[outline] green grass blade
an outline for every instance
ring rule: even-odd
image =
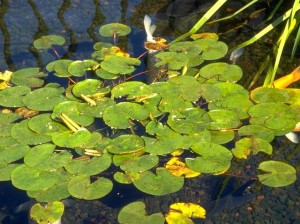
[[[188,37],[193,34],[197,32],[215,13],[215,12],[219,10],[219,8],[228,0],[218,0],[198,21],[191,29],[191,30],[184,34],[180,36],[171,42],[170,44],[173,44]]]

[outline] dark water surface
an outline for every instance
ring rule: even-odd
[[[171,1],[166,0],[29,0],[2,0],[0,8],[0,72],[8,69],[14,71],[18,69],[30,67],[42,67],[57,58],[50,52],[38,52],[32,48],[32,44],[35,39],[43,35],[56,34],[64,36],[67,40],[66,47],[58,47],[59,54],[71,59],[85,59],[89,57],[92,51],[93,44],[98,41],[110,41],[99,36],[98,31],[101,25],[112,22],[118,22],[126,24],[132,27],[132,32],[127,40],[126,48],[132,55],[137,56],[144,52],[143,44],[145,37],[142,21],[145,14],[157,19],[157,35],[172,38],[174,25],[169,23],[170,12],[166,8]],[[254,223],[258,224],[267,223],[300,223],[300,183],[298,179],[295,184],[284,188],[273,189],[254,183],[246,193],[255,196],[250,200],[236,200],[233,206],[227,209],[222,206],[224,196],[232,194],[230,188],[235,189],[247,182],[247,178],[234,178],[229,181],[227,177],[221,176],[212,178],[203,176],[186,181],[185,187],[177,193],[161,197],[149,196],[137,191],[131,186],[115,185],[113,192],[101,200],[91,201],[74,200],[75,204],[72,208],[67,208],[62,223],[86,224],[91,223],[99,224],[104,223],[117,223],[117,214],[121,207],[130,202],[141,200],[145,202],[149,213],[162,211],[165,215],[169,205],[177,201],[210,204],[214,202],[220,202],[218,213],[212,215],[209,220],[203,221],[195,220],[195,223]],[[26,223],[26,214],[14,214],[13,210],[19,204],[28,200],[26,193],[13,188],[10,183],[0,183],[0,223],[4,224],[13,223]],[[273,142],[277,150],[272,159],[287,160],[299,169],[299,154],[300,146],[292,144],[283,137]],[[256,47],[245,53],[238,64],[245,70],[246,79],[251,79],[250,74],[256,69],[261,57],[261,52],[267,50]],[[243,175],[255,175],[257,161],[250,160],[243,164]],[[231,46],[236,46],[235,42],[230,37],[224,40]],[[177,9],[174,19],[178,19],[181,11]],[[240,41],[246,38],[236,34],[235,38]],[[295,64],[290,64],[286,69],[292,68]],[[289,70],[283,70],[283,75]]]

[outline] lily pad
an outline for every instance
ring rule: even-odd
[[[103,197],[109,193],[112,190],[113,184],[110,180],[103,177],[101,177],[97,178],[97,180],[91,183],[90,178],[91,177],[83,175],[80,175],[72,177],[68,183],[68,189],[71,195],[76,198],[80,199],[91,200],[97,199]]]
[[[52,141],[58,146],[63,147],[67,147],[72,148],[79,147],[82,145],[83,145],[88,142],[91,138],[91,133],[87,130],[83,128],[76,131],[75,132],[69,131],[63,132],[56,134],[52,135]]]
[[[12,74],[12,77],[11,82],[16,85],[24,85],[28,86],[32,88],[35,88],[43,86],[44,82],[45,81],[39,78],[43,78],[47,76],[45,73],[41,72],[39,68],[25,68],[27,69],[22,69],[18,70]]]
[[[182,188],[184,183],[184,178],[180,177],[177,177],[171,174],[167,169],[160,167],[156,169],[156,174],[155,174],[150,171],[146,171],[141,173],[139,179],[133,182],[134,186],[138,188],[139,190],[152,195],[160,196],[176,192]]]
[[[108,37],[114,37],[115,35],[120,36],[125,36],[131,32],[131,28],[128,26],[123,24],[117,23],[111,23],[109,24],[104,25],[99,29],[99,33],[101,36]]]
[[[262,125],[256,124],[258,125],[255,124],[251,125],[246,125],[239,128],[238,133],[241,136],[245,136],[258,137],[263,139],[267,141],[267,142],[271,142],[274,138],[274,132],[268,128],[267,128]]]
[[[187,41],[181,41],[183,42],[178,42],[169,46],[169,49],[171,52],[182,53],[186,54],[189,58],[192,58],[200,54],[202,50],[201,49],[200,47],[193,42]]]
[[[149,215],[147,215],[145,207],[145,204],[142,202],[133,202],[129,204],[122,208],[118,215],[118,222],[121,224],[128,224],[126,223],[134,224],[138,224],[142,223],[145,224],[163,224],[166,222],[162,213],[156,213]]]
[[[103,79],[108,80],[113,80],[119,78],[119,75],[118,74],[114,74],[107,71],[101,68],[96,70],[96,75]]]
[[[260,164],[258,168],[260,170],[266,172],[266,174],[260,174],[258,175],[259,181],[263,184],[267,186],[274,187],[281,187],[289,185],[295,182],[297,178],[296,176],[296,172],[295,168],[288,164],[278,161],[268,160],[270,161],[265,161],[261,163]]]
[[[221,81],[226,82],[235,82],[241,79],[243,72],[241,68],[239,66],[226,63],[222,62],[219,62],[215,63],[211,63],[201,68],[199,72],[200,76],[207,80],[210,80],[210,83],[214,82],[212,81],[219,82]]]
[[[114,56],[108,56],[105,60],[101,62],[101,68],[110,73],[115,74],[119,74],[124,75],[132,73],[134,70],[135,72],[135,67],[133,66],[139,66],[141,62],[138,59],[134,58],[129,58],[117,56],[112,55]]]
[[[64,205],[62,202],[56,201],[55,202],[51,202],[46,205],[45,207],[38,203],[33,205],[30,210],[30,217],[38,223],[43,224],[54,223],[58,221],[56,220],[60,220],[64,212]]]
[[[44,88],[37,89],[29,93],[24,97],[23,101],[26,106],[30,109],[40,111],[49,111],[53,109],[55,105],[65,101],[65,98],[61,93],[59,89],[55,88],[44,87]]]
[[[1,166],[0,167],[0,181],[10,181],[11,179],[11,173],[14,169],[20,165],[21,164],[7,164],[9,165]]]
[[[208,128],[212,130],[216,130],[229,129],[236,128],[241,125],[241,122],[237,114],[234,112],[230,110],[222,109],[217,109],[215,110],[210,110],[210,111],[206,113],[210,116],[211,120],[210,124]]]
[[[140,137],[136,135],[122,135],[113,139],[113,140],[109,146],[104,149],[113,154],[134,154],[138,152],[143,151],[144,147],[144,140]]]
[[[288,92],[284,89],[270,88],[264,87],[260,87],[262,88],[255,89],[252,94],[252,98],[256,103],[269,102],[282,102],[284,103],[289,101],[291,97],[290,96]]]
[[[43,36],[38,39],[35,40],[34,43],[33,42],[35,48],[40,49],[49,49],[53,47],[53,45],[63,45],[65,43],[65,39],[61,36],[57,35],[46,35],[48,36]]]
[[[121,169],[125,171],[137,172],[141,172],[152,169],[154,167],[157,165],[159,161],[159,157],[155,155],[144,155],[140,157],[136,157],[124,163],[120,166]]]
[[[78,60],[77,61],[73,61],[68,67],[68,72],[72,75],[76,77],[81,77],[85,75],[88,70],[95,70],[95,68],[98,64],[99,63],[93,60],[86,60],[82,61]]]
[[[82,174],[89,176],[98,174],[109,168],[111,164],[111,158],[107,154],[103,154],[103,155],[99,157],[87,158],[83,160],[73,160],[66,166],[65,167],[68,172],[75,175]]]
[[[270,144],[270,143],[263,139],[255,137],[250,137],[252,138],[243,138],[236,142],[235,146],[236,147],[232,149],[232,153],[235,157],[240,158],[247,159],[250,154],[253,153],[253,155],[259,154],[257,153],[259,152],[263,152],[267,154],[272,155],[273,150],[271,145]]]
[[[104,96],[105,94],[109,93],[110,89],[109,87],[102,88],[102,81],[94,79],[86,79],[84,80],[79,82],[74,85],[72,89],[72,93],[77,97],[80,97],[81,95],[92,96],[96,94],[100,96]]]
[[[110,106],[106,108],[103,114],[103,119],[105,123],[109,126],[113,128],[124,129],[128,128],[132,125],[130,120],[138,120],[138,121],[147,119],[149,115],[149,113],[147,109],[143,106],[139,104],[135,103],[127,102],[123,102],[118,104]]]
[[[183,66],[187,65],[189,60],[188,59],[187,55],[185,53],[167,52],[162,52],[157,54],[154,56],[162,60],[154,65],[158,67],[160,66],[167,65],[169,70],[178,70],[182,68]]]
[[[69,65],[73,62],[72,60],[64,59],[59,59],[61,60],[54,61],[49,63],[46,67],[46,69],[50,72],[55,72],[55,75],[58,77],[67,77],[71,76],[71,75],[68,70]]]
[[[228,149],[223,146],[216,144],[207,142],[203,142],[201,143],[197,143],[192,146],[192,150],[202,156],[199,156],[195,158],[186,158],[186,165],[193,170],[197,172],[214,174],[219,173],[223,173],[229,169],[231,164],[232,154]]]
[[[5,89],[0,91],[0,105],[6,107],[20,107],[25,106],[24,102],[23,101],[24,96],[30,92],[30,88],[27,86],[17,86],[8,88]]]
[[[205,60],[214,60],[219,59],[223,57],[227,54],[228,50],[228,48],[226,44],[220,41],[218,41],[215,39],[208,38],[206,39],[199,39],[194,41],[194,43],[202,49],[202,58]]]

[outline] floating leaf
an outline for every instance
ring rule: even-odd
[[[49,171],[49,172],[37,170],[38,169],[30,168],[24,164],[19,166],[15,169],[13,171],[11,174],[12,184],[16,187],[23,190],[33,191],[37,191],[49,188],[58,182],[61,174],[59,172]]]
[[[236,113],[230,110],[222,109],[218,109],[214,110],[210,110],[209,112],[206,113],[210,116],[211,119],[211,122],[209,126],[209,129],[216,130],[229,129],[236,128],[241,124],[240,121],[240,120]]]
[[[171,174],[167,169],[163,168],[157,168],[156,170],[156,174],[155,174],[150,171],[146,171],[141,173],[139,179],[133,182],[134,186],[138,188],[139,190],[144,192],[148,194],[160,196],[175,192],[182,188],[184,183],[184,178],[180,177],[177,177]]]
[[[128,58],[117,56],[108,56],[105,60],[100,63],[101,67],[108,72],[114,74],[119,74],[124,75],[132,73],[135,69],[134,66],[136,66],[140,65],[141,61],[135,58]]]
[[[141,224],[139,223],[148,224],[164,224],[165,220],[163,214],[161,213],[156,213],[148,216],[146,212],[145,205],[143,202],[133,202],[129,204],[122,208],[118,215],[118,222],[121,224],[128,224],[126,223],[135,224]]]
[[[0,105],[6,107],[21,107],[25,105],[23,102],[23,100],[24,96],[30,92],[30,88],[27,86],[17,86],[8,88],[5,89],[0,91]]]
[[[224,82],[235,82],[241,79],[241,78],[243,74],[242,70],[239,66],[226,63],[222,62],[217,62],[215,63],[211,63],[205,66],[200,69],[199,73],[201,77],[207,80],[209,80],[210,83],[223,81]]]
[[[183,42],[178,42],[169,46],[169,49],[171,52],[182,53],[186,54],[189,58],[192,58],[200,54],[202,50],[201,49],[200,47],[192,42],[188,41],[181,41]]]
[[[268,128],[265,127],[261,125],[252,124],[254,125],[246,125],[239,128],[238,133],[241,136],[245,136],[258,137],[267,141],[267,142],[271,142],[274,138],[274,132]]]
[[[170,171],[173,175],[186,178],[190,178],[195,177],[200,175],[200,173],[198,172],[196,172],[188,168],[185,163],[181,162],[178,157],[172,157],[166,164],[166,169]]]
[[[135,157],[120,165],[120,168],[125,171],[137,172],[141,172],[152,169],[154,167],[159,163],[159,157],[155,155],[142,155],[144,156],[136,157]]]
[[[28,127],[29,120],[24,120],[19,123],[15,124],[12,128],[11,132],[11,136],[19,142],[24,143],[22,144],[35,145],[45,143],[51,141],[51,137],[46,135],[42,133],[40,134],[33,131]]]
[[[65,166],[65,169],[70,173],[76,175],[81,174],[89,176],[98,174],[109,168],[111,164],[111,157],[106,154],[101,155],[103,156],[90,158],[88,157],[83,160],[72,160],[69,164]]]
[[[231,150],[233,155],[238,158],[240,158],[247,159],[251,152],[255,155],[259,152],[264,152],[267,154],[271,155],[273,150],[271,145],[265,140],[260,138],[254,137],[250,138],[243,138],[236,142],[235,146],[236,147]]]
[[[295,168],[288,164],[282,162],[270,160],[268,161],[261,162],[258,168],[262,171],[267,172],[266,174],[262,174],[258,175],[259,181],[263,184],[267,186],[274,187],[281,187],[289,185],[295,182],[297,178],[296,176],[296,172]]]
[[[120,183],[125,184],[130,184],[134,181],[138,179],[139,179],[139,173],[130,171],[125,171],[125,173],[117,172],[115,172],[114,177],[115,180]]]
[[[55,72],[55,75],[59,77],[67,77],[71,76],[71,75],[68,70],[69,65],[73,62],[72,60],[64,59],[59,59],[61,60],[54,61],[49,63],[46,67],[46,69],[50,72]]]
[[[220,41],[216,41],[218,40],[207,38],[209,39],[199,39],[194,41],[194,43],[198,45],[202,50],[202,58],[205,60],[215,60],[223,57],[227,54],[228,48],[226,44]]]
[[[4,166],[2,166],[4,167],[0,166],[0,181],[10,181],[11,179],[11,173],[16,167],[20,165],[21,164],[9,164]]]
[[[68,183],[68,189],[71,195],[79,199],[92,200],[97,199],[103,197],[109,193],[112,190],[113,184],[110,180],[103,177],[98,177],[97,180],[91,183],[90,178],[91,177],[83,175],[80,175],[72,177]]]
[[[28,86],[32,88],[35,88],[43,86],[44,82],[41,78],[43,78],[47,76],[45,73],[41,72],[39,68],[28,68],[24,69],[18,70],[12,74],[12,77],[11,82],[16,85],[24,85]]]
[[[101,68],[96,70],[96,75],[103,79],[108,80],[113,80],[119,78],[119,75],[118,74],[114,74],[107,71]]]
[[[284,103],[289,101],[290,100],[290,96],[288,92],[284,89],[271,88],[265,87],[261,87],[259,88],[254,90],[251,95],[252,101],[253,99],[256,103],[269,102],[282,102]]]
[[[39,203],[33,205],[30,210],[30,217],[38,223],[40,224],[44,224],[53,223],[57,222],[57,220],[60,220],[64,212],[64,205],[62,202],[56,201],[55,202],[51,202],[46,205],[45,207],[43,206]]]
[[[111,24],[107,24],[100,27],[99,32],[100,35],[106,37],[114,37],[115,35],[120,36],[124,36],[130,33],[131,32],[131,28],[128,26],[123,24],[117,23],[109,23]]]
[[[29,93],[24,97],[23,101],[24,103],[29,109],[41,111],[49,111],[53,109],[55,105],[65,101],[65,97],[61,94],[60,90],[55,88],[49,88],[45,87],[43,88],[37,89]]]
[[[204,208],[197,204],[189,203],[175,203],[171,205],[170,206],[170,211],[168,212],[177,212],[187,217],[192,218],[200,218],[204,219],[206,214],[206,212]],[[168,221],[168,214],[166,218]]]
[[[65,43],[65,39],[61,36],[57,35],[46,35],[48,36],[43,36],[38,39],[35,40],[34,43],[33,42],[35,48],[40,49],[48,49],[52,48],[53,45],[63,45]]]
[[[78,60],[77,61],[73,61],[68,67],[68,72],[72,75],[77,77],[81,77],[85,75],[88,70],[96,70],[94,69],[98,64],[99,63],[93,60],[86,60],[82,61]]]
[[[109,146],[104,149],[113,154],[134,154],[140,151],[143,151],[144,147],[144,140],[140,137],[136,135],[122,135],[113,139],[113,140]]]
[[[144,120],[148,118],[149,114],[148,110],[143,106],[139,104],[135,103],[125,102],[123,102],[118,104],[110,106],[106,108],[103,114],[103,118],[105,123],[111,127],[113,128],[124,129],[129,128],[131,124],[131,119],[134,120]]]
[[[72,148],[79,147],[82,145],[83,145],[88,142],[91,138],[91,134],[88,130],[84,129],[81,129],[75,132],[69,131],[68,131],[52,135],[52,141],[58,146],[63,147],[67,147]]]
[[[72,93],[77,97],[79,97],[82,95],[91,96],[95,95],[100,97],[105,95],[105,94],[109,93],[110,89],[109,87],[107,88],[108,87],[103,88],[102,85],[102,81],[94,79],[86,79],[84,80],[79,82],[74,85],[72,89]]]
[[[154,56],[162,60],[154,65],[158,67],[163,65],[167,65],[169,70],[178,70],[182,68],[183,66],[188,64],[188,59],[187,55],[183,53],[169,52],[162,52],[157,54]]]
[[[232,154],[228,149],[220,145],[212,143],[204,142],[202,143],[197,143],[192,146],[192,150],[201,156],[194,158],[186,158],[186,165],[193,170],[197,172],[206,173],[218,173],[222,172],[223,173],[228,170],[231,164]]]

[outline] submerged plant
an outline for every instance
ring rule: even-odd
[[[204,38],[174,43],[155,56],[161,60],[156,66],[164,65],[168,68],[166,80],[158,80],[150,84],[130,80],[130,76],[140,64],[140,60],[132,57],[115,46],[103,43],[96,43],[92,58],[80,61],[61,59],[46,65],[47,73],[43,73],[37,68],[29,68],[13,72],[6,88],[0,91],[0,104],[3,108],[0,118],[1,130],[0,181],[11,181],[14,186],[27,192],[28,196],[40,202],[49,202],[59,201],[70,196],[86,200],[94,200],[109,194],[113,186],[112,179],[122,184],[132,184],[139,190],[148,194],[160,196],[175,192],[182,188],[186,178],[192,178],[204,174],[216,175],[228,172],[233,158],[246,159],[259,153],[272,154],[273,150],[270,143],[275,137],[284,135],[292,131],[300,119],[298,104],[293,101],[294,93],[288,92],[281,92],[269,98],[257,91],[252,99],[249,92],[242,86],[236,83],[242,76],[242,69],[236,65],[215,61],[225,56],[228,49],[226,44],[217,40],[213,34],[213,38]],[[278,161],[270,160],[262,162],[259,166],[258,179],[262,184],[273,187],[287,186],[296,180],[296,171],[291,165]],[[136,202],[123,208],[119,216],[119,223],[127,223],[131,220],[143,220],[149,223],[164,223],[165,219],[161,213],[146,216],[144,203]],[[205,209],[198,205],[178,203],[171,206],[166,220],[171,223],[175,220],[187,220],[205,217]],[[43,84],[43,78],[50,75],[71,79],[75,77],[79,80],[66,87],[56,83]],[[113,36],[117,33],[127,34],[131,30],[123,26],[113,24],[120,32],[102,28],[100,34]],[[110,176],[104,175],[113,166],[119,168]],[[229,141],[235,143],[234,148],[228,148]],[[18,112],[21,107],[26,114]]]

